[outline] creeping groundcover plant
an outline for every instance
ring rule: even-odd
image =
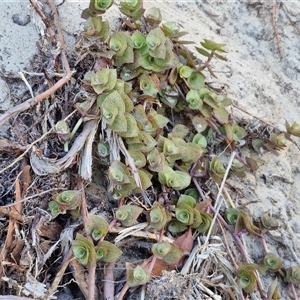
[[[122,300],[129,288],[140,286],[142,293],[153,276],[160,276],[164,270],[178,270],[184,264],[186,256],[197,243],[196,236],[203,236],[209,243],[209,236],[220,233],[220,226],[231,234],[241,254],[234,266],[232,274],[221,284],[214,284],[214,293],[219,292],[225,300],[231,296],[224,285],[234,285],[234,293],[240,300],[255,292],[260,293],[261,299],[280,299],[277,279],[264,291],[259,277],[274,274],[292,286],[300,283],[300,265],[286,269],[279,257],[269,252],[264,242],[264,234],[279,227],[278,222],[267,214],[262,215],[260,220],[254,220],[243,210],[237,209],[232,202],[224,184],[228,177],[236,178],[245,176],[245,172],[255,171],[263,162],[262,157],[265,152],[277,153],[294,136],[300,136],[300,126],[296,123],[286,123],[286,133],[276,129],[251,132],[248,126],[231,118],[228,108],[232,101],[225,95],[211,90],[206,83],[207,76],[215,77],[211,61],[225,60],[225,45],[206,39],[190,50],[192,42],[181,39],[185,35],[174,22],[163,22],[160,10],[155,7],[145,10],[142,0],[125,0],[119,2],[119,9],[123,16],[117,29],[113,30],[105,17],[106,11],[113,5],[113,1],[103,0],[91,0],[89,7],[81,15],[85,19],[83,36],[93,56],[93,64],[81,79],[85,92],[91,94],[90,100],[75,105],[82,116],[80,123],[94,119],[98,120],[97,136],[94,141],[96,153],[106,172],[109,193],[115,207],[114,218],[110,224],[102,217],[92,214],[85,215],[84,224],[72,242],[73,256],[90,271],[100,263],[110,264],[122,255],[122,247],[117,245],[109,234],[112,226],[139,228],[148,233],[157,233],[157,241],[153,242],[149,259],[143,262],[126,262],[126,281],[117,297]],[[48,205],[53,217],[70,212],[76,217],[80,216],[82,201],[80,192],[73,190],[56,195]],[[263,242],[265,252],[260,261],[250,262],[242,242],[242,235],[247,233]],[[75,132],[70,130],[67,123],[60,121],[55,128],[65,150]],[[223,209],[220,200],[220,194],[224,191],[227,209]],[[208,277],[202,280],[210,288],[208,270]],[[109,298],[108,289],[104,289],[104,298]],[[243,149],[247,149],[248,157],[243,157]]]

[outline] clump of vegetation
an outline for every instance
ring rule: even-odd
[[[159,8],[144,9],[142,0],[122,0],[119,6],[120,12],[125,15],[119,28],[111,33],[108,22],[104,18],[105,11],[112,6],[113,1],[91,0],[89,8],[81,15],[86,19],[83,33],[87,41],[98,46],[94,55],[95,65],[83,78],[85,91],[97,97],[76,105],[83,117],[80,122],[86,122],[92,119],[99,119],[97,145],[97,153],[101,162],[106,166],[110,193],[118,206],[112,225],[117,222],[124,227],[134,226],[140,219],[148,222],[152,231],[159,231],[159,239],[152,247],[153,255],[149,264],[134,265],[127,262],[127,282],[118,299],[122,299],[128,288],[146,284],[151,278],[153,270],[173,269],[182,263],[184,255],[192,250],[192,231],[207,236],[217,230],[215,223],[217,216],[232,235],[240,248],[244,261],[239,262],[236,272],[241,293],[252,293],[258,285],[257,270],[263,274],[272,271],[280,274],[291,284],[299,283],[299,267],[292,267],[285,271],[279,258],[267,251],[262,260],[256,264],[249,262],[240,239],[241,235],[247,232],[261,239],[268,230],[276,230],[279,224],[268,215],[262,215],[260,221],[255,222],[246,212],[239,210],[228,200],[230,207],[221,217],[216,197],[216,205],[212,207],[212,200],[207,197],[209,190],[207,183],[222,185],[228,176],[244,177],[246,171],[255,171],[262,162],[261,158],[265,152],[276,153],[285,146],[292,135],[299,136],[299,124],[286,122],[287,133],[275,129],[271,132],[249,132],[243,124],[235,121],[227,111],[232,102],[226,95],[217,93],[206,86],[206,76],[216,76],[210,63],[215,60],[225,60],[225,45],[206,39],[195,47],[196,54],[186,46],[190,42],[180,40],[186,33],[180,31],[174,22],[163,22]],[[110,227],[104,219],[94,215],[87,215],[82,234],[78,233],[72,243],[73,254],[81,264],[88,267],[95,266],[98,259],[107,263],[115,260],[122,254],[120,249],[104,239]],[[53,218],[68,211],[78,216],[81,203],[78,191],[69,191],[57,195],[49,205]],[[65,146],[74,134],[62,120],[56,126],[56,132]],[[276,283],[269,288],[268,299],[280,299]],[[143,200],[144,207],[127,203],[132,196]],[[252,157],[242,157],[243,148],[252,149]],[[167,235],[177,239],[173,242],[163,240]],[[184,247],[180,237],[189,245],[188,249]],[[266,297],[260,288],[261,298]]]

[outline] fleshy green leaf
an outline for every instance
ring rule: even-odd
[[[300,125],[298,123],[294,122],[290,125],[286,120],[285,127],[286,125],[286,130],[292,135],[299,137],[300,137]]]
[[[267,214],[262,214],[260,218],[260,228],[263,234],[270,230],[274,230],[278,229],[279,225],[279,224],[278,220],[274,217],[271,217]]]
[[[123,226],[128,227],[133,225],[140,214],[142,213],[143,209],[143,208],[137,206],[131,205],[122,205],[116,212],[116,218],[121,222]]]
[[[107,241],[101,241],[97,247],[95,249],[96,254],[96,258],[108,263],[116,260],[121,256],[122,252],[120,249],[111,243]]]
[[[194,89],[197,90],[204,87],[204,83],[205,77],[200,71],[195,71],[187,78],[187,82],[188,84],[190,89]]]
[[[215,118],[220,122],[223,124],[228,122],[228,117],[229,115],[225,108],[219,107],[213,110]]]
[[[192,120],[192,124],[193,124],[195,128],[198,133],[202,133],[206,129],[208,124],[207,124],[206,120],[202,117],[198,116],[194,116]]]
[[[130,173],[126,166],[122,163],[119,161],[114,161],[109,168],[108,173],[109,179],[118,184],[125,184],[130,183],[130,178],[129,180],[130,174]]]
[[[106,143],[100,143],[102,142],[98,143],[97,148],[97,152],[99,156],[103,158],[109,156],[110,152],[109,149],[109,145]]]
[[[185,194],[181,194],[178,200],[177,205],[178,206],[183,203],[187,204],[188,205],[193,208],[196,206],[196,202],[195,198],[194,198],[190,196]]]
[[[225,44],[219,44],[214,42],[214,41],[206,39],[205,38],[203,43],[202,41],[201,44],[205,49],[209,50],[213,50],[221,52],[227,52],[223,49],[222,48],[227,45]]]
[[[180,233],[186,230],[187,228],[187,226],[179,221],[177,220],[173,220],[169,222],[167,226],[168,230],[172,233]]]
[[[140,78],[140,88],[143,92],[144,94],[151,95],[155,96],[158,92],[158,90],[156,88],[155,84],[150,76],[146,74],[142,74],[142,76]]]
[[[168,252],[163,258],[164,261],[169,265],[175,265],[181,258],[184,255],[185,251],[176,245],[175,244],[171,244],[171,248]]]

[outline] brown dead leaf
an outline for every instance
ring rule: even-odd
[[[18,264],[20,259],[20,255],[24,245],[25,241],[23,240],[15,240],[12,246],[13,248],[10,254],[11,257],[13,262],[16,262]]]
[[[3,151],[13,156],[18,156],[23,153],[26,149],[26,147],[14,142],[12,142],[4,138],[0,138],[0,151]]]
[[[158,276],[158,277],[162,275],[162,271],[170,271],[175,269],[175,266],[173,265],[169,265],[164,261],[161,259],[156,259],[154,266],[151,273],[152,276]],[[150,264],[151,260],[148,265],[147,263],[146,266],[148,268]],[[151,256],[152,259],[155,256]]]
[[[179,237],[174,241],[175,246],[176,245],[187,252],[190,252],[192,250],[193,244],[192,230],[190,226],[188,230],[188,231]]]
[[[50,222],[42,224],[39,228],[39,235],[43,237],[47,238],[51,240],[58,240],[62,231],[63,228],[62,227],[58,222],[54,221],[52,222]]]
[[[156,88],[159,92],[160,88],[160,81],[157,75],[155,74],[153,74],[150,76],[155,85]]]
[[[22,178],[23,182],[22,189],[22,193],[24,194],[29,186],[31,182],[30,170],[30,166],[28,165],[27,165],[22,168]]]

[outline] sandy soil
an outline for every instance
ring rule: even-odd
[[[281,60],[272,23],[272,1],[253,0],[245,1],[223,1],[213,2],[206,0],[203,1],[165,1],[145,1],[145,7],[159,6],[166,21],[178,21],[182,29],[190,33],[185,39],[200,41],[205,38],[226,44],[228,61],[214,63],[214,72],[218,75],[218,79],[209,79],[212,86],[224,89],[239,107],[284,130],[285,120],[299,122],[300,110],[300,51],[300,1],[279,3],[276,24],[282,55]],[[268,212],[280,219],[280,228],[275,232],[267,234],[266,239],[270,251],[278,255],[283,259],[284,267],[300,264],[300,166],[299,140],[295,139],[295,144],[290,143],[286,149],[280,152],[280,156],[266,155],[264,158],[266,162],[255,174],[250,174],[240,182],[231,181],[231,184],[242,192],[236,198],[237,205],[242,205],[255,200],[259,201],[246,206],[248,210],[256,219],[263,212]],[[31,71],[30,59],[36,52],[36,44],[41,34],[32,21],[25,24],[29,14],[28,1],[15,2],[0,2],[0,65],[3,73],[16,77],[21,70]],[[69,49],[72,48],[80,28],[80,11],[89,5],[87,1],[67,1],[58,7]],[[0,109],[4,110],[13,105],[18,100],[10,98],[10,89],[0,76]],[[248,247],[249,255],[255,262],[262,257],[262,247],[247,237],[245,241]],[[282,299],[291,299],[290,292],[285,284],[281,284]],[[233,113],[246,118],[252,118],[234,107]],[[111,19],[117,18],[116,11],[111,11]],[[271,282],[263,280],[265,287]],[[1,128],[4,136],[6,131]]]

